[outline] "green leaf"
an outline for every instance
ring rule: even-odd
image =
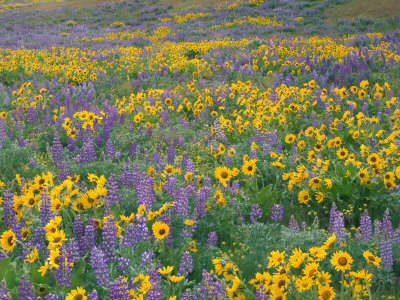
[[[27,263],[23,264],[23,269],[25,274],[29,274],[31,270],[31,265],[30,263]]]
[[[84,259],[85,258],[80,258],[78,262],[74,264],[73,271],[76,274],[84,274],[86,269],[86,263]]]
[[[98,208],[97,208],[94,210],[94,214],[97,219],[102,219],[104,215],[104,211],[102,209]]]
[[[7,271],[8,269],[9,271],[10,266],[11,258],[6,258],[8,259],[5,259],[1,261],[0,262],[0,280],[4,279],[6,275]]]
[[[30,280],[31,280],[33,284],[45,284],[47,283],[47,279],[46,275],[42,277],[40,273],[36,270],[38,269],[32,268],[30,274]]]
[[[16,273],[14,270],[6,270],[5,279],[7,286],[7,288],[11,289],[15,287],[17,283],[16,278],[17,278]]]
[[[121,214],[119,204],[117,203],[115,204],[110,207],[110,211],[113,216],[117,218]]]

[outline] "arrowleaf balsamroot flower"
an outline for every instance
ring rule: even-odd
[[[155,238],[159,240],[163,240],[169,233],[169,227],[167,224],[157,221],[152,226],[153,233]]]
[[[227,181],[229,181],[230,180],[232,176],[232,172],[229,168],[225,167],[217,167],[215,170],[214,175],[220,182],[222,185],[226,187],[227,185]]]
[[[382,259],[374,255],[368,250],[363,252],[363,256],[366,260],[368,264],[372,264],[378,268],[380,268],[379,267],[381,260]]]
[[[173,266],[168,266],[166,267],[160,268],[157,270],[160,274],[165,275],[166,275],[172,272],[174,268]]]
[[[337,271],[345,272],[346,270],[350,270],[351,266],[352,262],[353,264],[353,259],[348,253],[341,250],[332,255],[331,264]]]
[[[14,248],[16,245],[16,237],[13,231],[12,230],[8,230],[3,233],[1,237],[1,245],[3,249],[7,252],[12,252]]]
[[[242,169],[243,174],[250,176],[254,175],[255,172],[257,168],[256,164],[257,160],[258,159],[252,159],[247,161],[243,164]]]
[[[85,296],[86,290],[85,290],[81,287],[77,287],[76,289],[71,291],[67,296],[65,299],[66,300],[87,300],[87,296]]]

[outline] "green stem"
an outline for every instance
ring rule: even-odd
[[[344,288],[344,273],[342,270],[341,279],[341,290],[340,299],[343,300]]]

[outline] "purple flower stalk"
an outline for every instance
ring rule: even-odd
[[[283,209],[282,205],[278,204],[273,204],[272,208],[271,209],[271,220],[278,221],[282,221],[283,217]]]

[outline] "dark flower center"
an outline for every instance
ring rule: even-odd
[[[339,265],[344,266],[347,264],[347,259],[344,257],[340,257],[338,261]]]
[[[279,289],[280,288],[284,286],[285,286],[286,282],[285,280],[280,280],[278,284]]]
[[[74,296],[73,300],[79,300],[83,299],[83,295],[82,294],[78,294]]]
[[[331,297],[331,292],[330,291],[326,291],[322,293],[322,299],[327,300],[325,299],[330,299]]]
[[[166,229],[160,229],[159,232],[160,235],[164,235],[166,231],[164,230]]]
[[[7,241],[10,246],[12,246],[14,243],[14,237],[12,236],[10,236]]]

